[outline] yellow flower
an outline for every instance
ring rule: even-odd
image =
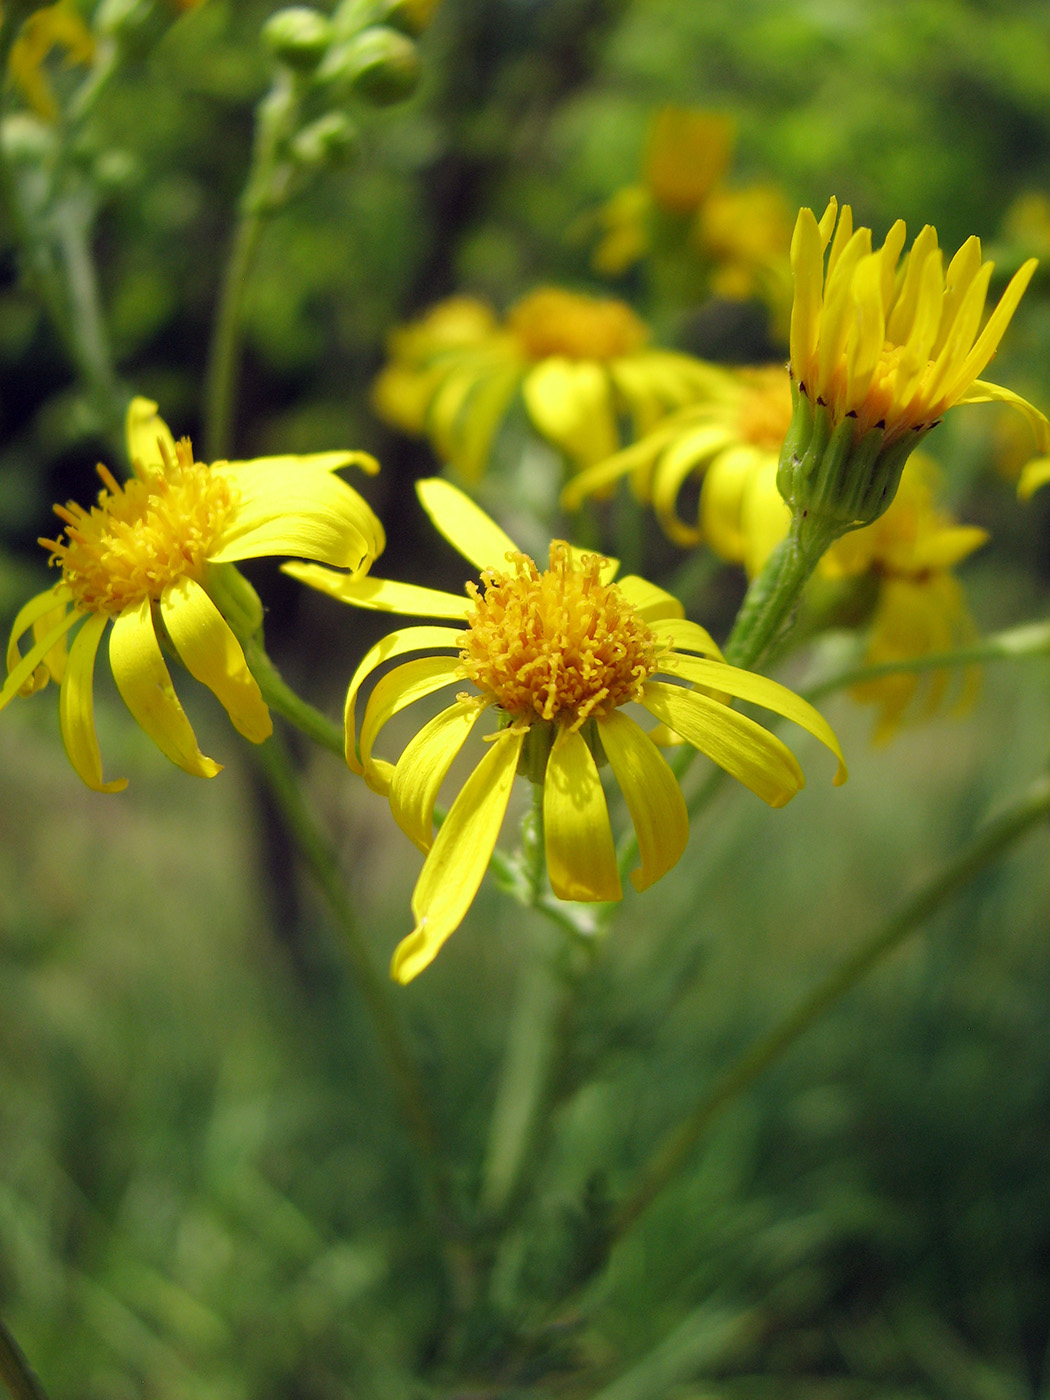
[[[708,755],[774,808],[788,802],[805,782],[799,764],[780,740],[724,702],[731,696],[762,705],[811,731],[840,758],[836,782],[846,777],[836,736],[817,711],[775,681],[726,665],[706,630],[683,618],[681,605],[666,592],[634,575],[614,584],[615,563],[555,541],[542,570],[477,506],[448,482],[433,478],[418,485],[421,501],[439,532],[480,571],[481,587],[469,582],[462,596],[375,578],[349,580],[315,565],[285,564],[292,576],[354,606],[445,620],[446,625],[413,626],[390,633],[370,650],[353,675],[346,701],[346,755],[349,766],[389,799],[395,820],[427,856],[411,902],[417,926],[393,954],[392,976],[405,983],[427,966],[467,913],[492,855],[517,772],[542,785],[546,867],[554,894],[562,900],[618,901],[622,892],[599,763],[607,760],[635,826],[641,861],[631,880],[642,891],[676,864],[686,845],[689,819],[678,783],[649,734],[621,707],[637,702],[681,741]],[[379,732],[403,708],[448,686],[457,687],[456,700],[421,728],[394,764],[373,754]],[[496,724],[485,754],[461,788],[437,834],[433,832],[433,806],[450,767],[483,714],[492,710]],[[430,652],[383,675],[371,690],[358,732],[357,703],[362,688],[379,666],[413,652]]]
[[[501,324],[483,304],[464,297],[441,304],[391,338],[391,362],[378,378],[373,394],[377,411],[393,425],[428,436],[439,456],[472,482],[478,479],[486,465],[498,430],[519,394],[533,428],[578,468],[612,454],[621,445],[620,420],[629,415],[635,434],[646,431],[665,413],[694,397],[707,372],[690,356],[648,347],[648,329],[624,302],[542,286],[513,306]]]
[[[744,562],[752,574],[787,530],[791,517],[776,488],[777,460],[793,412],[788,375],[780,365],[734,371],[708,365],[707,382],[700,401],[666,418],[642,440],[575,476],[563,490],[563,505],[573,510],[588,493],[605,491],[616,480],[627,475],[638,498],[652,504],[658,520],[670,539],[687,548],[704,540],[720,557],[732,562]],[[683,518],[679,508],[680,496],[688,480],[701,478],[697,525]]]
[[[42,66],[56,46],[66,50],[66,65],[89,63],[94,55],[94,41],[91,33],[77,12],[67,0],[35,10],[24,22],[12,46],[9,62],[11,76],[35,112],[46,120],[55,120],[58,110],[53,91]]]
[[[658,110],[650,123],[643,168],[644,185],[659,206],[673,212],[689,214],[699,208],[725,173],[732,155],[733,139],[733,122],[725,114],[669,104]]]
[[[69,760],[85,784],[98,791],[118,791],[127,780],[104,781],[93,713],[93,673],[98,644],[110,622],[109,659],[118,690],[135,719],[168,758],[193,775],[213,777],[221,767],[199,751],[194,732],[176,696],[160,646],[165,643],[193,676],[214,692],[240,734],[258,743],[271,733],[271,719],[238,640],[212,595],[219,594],[225,605],[259,609],[253,590],[230,566],[235,561],[275,554],[301,556],[355,572],[365,571],[384,545],[382,527],[362,498],[333,473],[352,462],[374,472],[376,462],[364,453],[336,452],[206,464],[195,462],[188,438],[176,443],[153,403],[137,397],[130,405],[126,428],[135,477],[122,486],[103,465],[97,468],[104,487],[90,511],[72,503],[54,509],[67,528],[56,540],[40,540],[62,572],[62,580],[24,605],[14,621],[7,654],[8,677],[0,693],[0,709],[17,694],[33,694],[51,679],[60,682],[60,725]],[[35,642],[24,657],[18,651],[21,638],[32,630]],[[82,623],[66,656],[65,634]]]
[[[870,575],[876,579],[878,589],[864,659],[870,665],[910,660],[970,644],[977,636],[960,584],[950,571],[988,539],[985,529],[962,525],[934,504],[936,473],[930,460],[919,454],[906,465],[895,501],[882,517],[871,525],[841,538],[821,560],[820,573],[830,579]],[[878,677],[851,687],[854,699],[878,706],[874,743],[888,742],[911,711],[917,720],[931,716],[941,707],[954,673],[944,669],[919,674],[905,672]],[[977,667],[965,668],[956,708],[963,708],[973,700],[981,676]]]
[[[786,334],[788,313],[791,303],[791,282],[788,252],[791,238],[791,216],[782,190],[772,184],[754,184],[736,188],[715,188],[698,211],[691,236],[698,253],[713,267],[709,280],[713,294],[731,300],[761,299],[775,311],[780,331]]]
[[[797,408],[781,462],[780,490],[797,516],[808,515],[811,528],[829,527],[833,535],[876,519],[892,500],[906,456],[947,411],[957,404],[998,401],[1013,405],[1029,419],[1041,450],[1050,449],[1050,424],[1042,413],[1011,390],[978,378],[993,356],[1037,263],[1031,258],[1013,276],[982,331],[980,325],[993,264],[982,261],[979,239],[968,238],[945,269],[935,229],[925,226],[897,271],[907,232],[901,220],[892,226],[882,247],[873,251],[870,229],[853,230],[851,210],[831,200],[819,224],[810,208],[799,211],[790,252],[795,285],[790,334],[790,362]]]

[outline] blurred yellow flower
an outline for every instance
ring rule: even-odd
[[[188,438],[176,443],[152,402],[139,398],[130,403],[126,434],[135,477],[122,486],[102,464],[97,468],[104,487],[90,511],[74,503],[54,508],[66,529],[55,540],[41,539],[63,578],[25,605],[14,620],[7,653],[8,677],[0,693],[0,710],[17,694],[33,694],[52,680],[60,682],[60,722],[67,755],[80,778],[96,791],[118,791],[127,780],[104,781],[93,713],[93,676],[97,647],[111,622],[109,658],[117,688],[135,719],[168,758],[193,775],[213,777],[222,767],[201,753],[191,726],[177,698],[162,653],[162,642],[173,650],[191,674],[214,692],[240,734],[259,743],[271,733],[270,715],[234,632],[211,594],[222,591],[222,566],[246,559],[282,553],[320,561],[352,572],[364,572],[384,545],[383,528],[363,499],[333,473],[351,463],[376,471],[375,460],[360,452],[334,452],[206,464],[195,462]],[[25,656],[20,655],[19,642],[31,630],[35,641]],[[82,623],[67,655],[66,634]]]
[[[1050,456],[1042,456],[1030,460],[1022,470],[1018,484],[1018,495],[1022,500],[1026,500],[1040,487],[1050,480]]]
[[[476,481],[486,467],[497,432],[519,394],[532,427],[577,469],[616,452],[621,443],[620,422],[629,416],[634,434],[645,432],[667,412],[694,398],[706,377],[706,369],[690,356],[649,347],[647,327],[624,302],[543,286],[516,302],[501,323],[484,303],[461,296],[442,303],[390,337],[391,360],[378,377],[373,392],[374,405],[386,422],[429,438],[436,452],[470,481]]]
[[[616,563],[554,540],[546,569],[518,551],[507,535],[465,495],[440,478],[418,484],[419,497],[439,532],[480,571],[481,586],[469,582],[462,596],[375,578],[347,579],[315,565],[285,564],[292,576],[354,606],[445,620],[447,625],[412,626],[390,633],[368,652],[352,678],[345,704],[347,764],[389,799],[393,816],[427,856],[411,901],[417,926],[393,954],[392,976],[406,983],[429,964],[470,908],[495,846],[517,772],[541,786],[547,872],[556,897],[581,901],[619,900],[622,891],[599,764],[607,759],[639,838],[640,868],[631,875],[637,889],[645,889],[678,862],[688,837],[688,817],[678,783],[650,736],[621,707],[636,702],[683,741],[706,754],[775,808],[789,801],[805,782],[799,764],[779,739],[723,702],[734,696],[786,716],[818,737],[839,759],[836,782],[847,776],[835,736],[818,711],[768,678],[726,665],[707,631],[684,618],[678,600],[636,575],[614,582]],[[380,731],[401,709],[448,686],[457,687],[456,701],[423,726],[393,764],[372,753]],[[432,812],[440,787],[480,716],[491,709],[497,722],[484,756],[466,780],[435,837]],[[374,684],[358,732],[357,703],[361,689],[380,665],[412,652],[434,653],[398,666]]]
[[[659,206],[678,213],[690,214],[699,208],[726,172],[732,155],[733,141],[733,122],[726,114],[668,104],[656,112],[649,126],[643,166],[643,176],[645,187]]]
[[[709,281],[713,294],[732,300],[759,298],[784,316],[783,332],[787,329],[786,315],[791,304],[791,283],[789,255],[792,225],[790,210],[783,192],[772,184],[754,184],[736,188],[715,188],[697,214],[691,237],[699,255],[713,266]]]
[[[44,68],[45,62],[56,47],[64,48],[66,66],[89,63],[94,55],[94,38],[70,0],[57,0],[59,2],[36,10],[24,21],[11,49],[9,67],[12,78],[33,110],[45,120],[55,120],[58,111],[53,90]]]
[[[615,481],[626,476],[639,500],[652,503],[658,521],[671,539],[686,548],[705,541],[723,560],[744,563],[752,574],[787,531],[791,516],[776,488],[777,461],[792,412],[789,378],[783,366],[735,370],[709,365],[704,392],[697,402],[667,417],[646,437],[572,478],[562,493],[563,506],[574,510],[587,494],[604,492]],[[680,496],[688,481],[698,478],[701,482],[695,524],[680,514]]]

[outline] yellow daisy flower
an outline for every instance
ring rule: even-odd
[[[55,120],[58,110],[53,91],[43,66],[54,48],[61,47],[66,53],[65,61],[67,65],[88,64],[94,56],[94,39],[89,29],[68,0],[60,0],[35,11],[25,20],[12,46],[9,62],[11,76],[33,110],[45,120]]]
[[[207,464],[195,462],[188,438],[176,443],[153,402],[137,397],[128,408],[127,437],[135,477],[122,486],[102,464],[97,468],[104,487],[90,511],[72,503],[54,508],[66,529],[56,540],[40,540],[63,575],[59,582],[27,603],[15,617],[7,653],[8,677],[0,693],[0,710],[17,694],[32,694],[52,680],[60,682],[59,708],[63,739],[71,764],[89,788],[108,792],[124,789],[127,780],[104,781],[93,713],[93,670],[100,639],[112,622],[108,656],[117,687],[131,714],[168,758],[191,774],[213,777],[222,767],[201,753],[191,726],[177,698],[162,653],[163,642],[220,701],[238,732],[258,743],[272,732],[270,715],[235,634],[212,594],[220,594],[228,611],[238,603],[260,608],[248,583],[226,567],[245,559],[283,553],[320,561],[354,573],[364,572],[384,546],[383,528],[363,499],[333,473],[351,463],[373,472],[378,466],[366,453],[334,452]],[[18,644],[30,630],[35,642],[23,657]],[[65,635],[80,623],[79,631],[66,654]]]
[[[519,395],[532,426],[577,469],[608,456],[621,446],[620,421],[629,416],[635,435],[648,430],[663,414],[695,397],[707,371],[688,355],[648,347],[648,328],[624,302],[543,286],[520,300],[500,323],[481,303],[460,297],[441,304],[391,338],[391,362],[378,378],[373,395],[378,413],[396,426],[428,436],[439,456],[472,482],[485,470],[496,433]]]
[[[961,586],[950,570],[988,540],[983,528],[958,524],[953,516],[935,506],[936,470],[928,458],[918,455],[906,465],[894,504],[874,524],[843,537],[822,557],[820,573],[829,579],[874,576],[878,587],[864,659],[867,664],[906,661],[968,645],[977,635]],[[851,687],[853,699],[879,707],[873,742],[886,743],[910,714],[917,720],[930,717],[941,707],[954,677],[949,669],[918,674],[905,672],[878,677]],[[981,677],[978,667],[967,667],[963,673],[956,709],[972,703]]]
[[[649,126],[643,166],[643,179],[646,188],[660,207],[681,214],[691,214],[701,206],[726,172],[732,156],[734,131],[732,120],[723,113],[668,104],[656,112]]]
[[[792,414],[789,377],[782,365],[730,371],[710,364],[705,391],[699,401],[667,417],[644,438],[574,477],[561,494],[564,507],[575,510],[586,495],[603,493],[617,480],[627,476],[638,499],[652,504],[659,522],[669,538],[686,548],[704,541],[724,560],[746,563],[750,573],[763,538],[772,535],[769,548],[786,534],[791,517],[776,488],[777,460]],[[680,513],[680,498],[687,481],[699,478],[701,484],[695,524]]]
[[[897,271],[907,232],[903,220],[893,224],[882,247],[873,251],[870,229],[853,230],[851,210],[832,199],[819,223],[810,208],[800,210],[790,250],[795,287],[790,334],[790,358],[796,410],[781,461],[780,490],[797,516],[805,511],[811,528],[829,527],[834,535],[876,519],[892,500],[906,456],[949,409],[958,404],[997,401],[1008,403],[1028,417],[1043,452],[1050,448],[1050,424],[1043,414],[1011,390],[977,378],[992,358],[1037,264],[1031,258],[1013,276],[982,331],[980,325],[993,264],[982,261],[979,239],[968,238],[945,269],[935,229],[925,226]]]
[[[685,848],[689,823],[682,792],[654,741],[622,707],[636,702],[683,741],[707,755],[773,807],[785,805],[805,783],[796,759],[779,739],[725,703],[730,696],[762,705],[814,733],[840,759],[836,782],[847,776],[838,743],[826,721],[808,704],[771,679],[726,665],[706,629],[684,619],[678,600],[637,576],[614,581],[616,563],[553,541],[546,569],[515,549],[513,541],[471,500],[443,479],[431,479],[418,484],[419,497],[439,532],[480,571],[480,586],[469,582],[462,596],[375,578],[350,580],[315,565],[283,565],[296,578],[354,606],[441,619],[447,624],[412,626],[388,634],[368,652],[353,676],[346,699],[346,755],[349,766],[389,799],[395,820],[427,856],[411,902],[417,926],[393,954],[392,976],[405,983],[429,964],[466,914],[492,856],[517,772],[541,784],[546,864],[552,890],[558,898],[581,901],[619,900],[622,891],[599,763],[607,760],[634,823],[641,861],[631,880],[642,891],[675,865]],[[385,724],[410,704],[451,685],[457,688],[456,700],[422,727],[394,764],[374,754],[376,742]],[[483,714],[491,710],[497,723],[484,756],[464,783],[435,837],[432,809],[450,767]],[[373,685],[358,731],[357,708],[360,691],[379,666],[413,652],[435,653],[399,665]]]

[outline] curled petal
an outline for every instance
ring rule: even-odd
[[[176,458],[176,447],[174,438],[166,423],[159,415],[157,403],[141,397],[134,397],[129,405],[125,423],[128,454],[135,474],[141,478],[148,476]]]
[[[71,595],[67,586],[59,584],[29,600],[17,613],[10,632],[6,660],[8,675],[21,665],[22,659],[18,644],[26,632],[32,629],[34,636],[34,655],[43,638],[54,631],[65,622]],[[46,655],[36,662],[29,677],[21,686],[21,694],[35,694],[47,684],[49,677],[58,679]],[[67,629],[63,628],[59,640],[60,645]],[[67,626],[72,624],[78,614],[74,614]],[[38,668],[42,659],[43,665]]]
[[[55,646],[60,644],[69,630],[84,615],[71,608],[61,620],[36,641],[24,657],[18,658],[10,671],[0,692],[0,711],[18,694],[31,694],[40,688],[37,675],[37,669]],[[12,655],[9,649],[9,664]]]
[[[433,812],[438,793],[452,764],[486,706],[480,699],[461,699],[435,716],[416,734],[405,748],[394,769],[389,792],[391,810],[400,828],[424,852],[433,844]]]
[[[603,366],[590,361],[576,362],[560,357],[553,357],[541,362],[529,372],[522,384],[522,392],[528,413],[539,432],[576,462],[585,465],[600,461],[616,452],[620,445],[615,406],[609,377]]]
[[[456,657],[439,656],[419,658],[406,663],[380,678],[369,697],[361,727],[360,756],[365,778],[372,788],[385,796],[394,767],[384,760],[372,760],[372,750],[379,732],[386,723],[409,705],[461,678],[460,664]]]
[[[88,787],[97,792],[115,792],[127,787],[127,778],[104,782],[93,708],[93,673],[98,645],[110,619],[105,613],[95,613],[88,618],[71,645],[60,691],[60,726],[64,745],[72,767]]]
[[[369,575],[350,575],[314,564],[291,562],[282,565],[282,571],[302,582],[340,601],[365,609],[411,616],[459,618],[465,620],[471,605],[466,595],[456,595],[422,586],[406,584]]]
[[[598,728],[604,750],[623,795],[635,829],[641,865],[630,875],[635,888],[641,892],[664,875],[677,863],[685,849],[688,836],[688,815],[684,798],[676,778],[650,737],[628,716],[618,710],[599,721]]]
[[[392,959],[391,974],[399,983],[407,983],[431,963],[444,943],[461,922],[477,892],[496,843],[509,800],[524,737],[522,733],[507,730],[495,740],[458,795],[440,829],[417,882],[411,903],[417,927],[399,944]]]
[[[156,637],[149,599],[144,599],[138,604],[127,607],[114,621],[109,648],[110,663],[118,690],[134,718],[153,741],[172,762],[195,776],[214,777],[223,766],[201,754],[192,728],[177,698]]]
[[[552,890],[558,898],[579,901],[614,901],[623,898],[605,796],[593,755],[578,732],[560,726],[548,760],[543,787],[543,810],[547,868]]]
[[[251,742],[260,743],[273,732],[272,721],[257,682],[248,667],[240,643],[204,589],[192,579],[184,578],[164,591],[160,601],[161,618],[173,645],[190,674],[213,692],[226,710],[235,728]]]

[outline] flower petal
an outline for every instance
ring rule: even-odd
[[[505,565],[507,553],[518,553],[517,546],[493,520],[462,491],[441,478],[429,478],[416,483],[417,496],[435,527],[454,548],[480,570],[489,568],[500,569]]]
[[[1027,500],[1040,487],[1050,480],[1050,456],[1042,456],[1031,460],[1027,463],[1022,472],[1018,484],[1018,495],[1021,500]]]
[[[71,645],[60,691],[60,726],[64,745],[72,767],[88,787],[97,792],[117,792],[127,787],[127,778],[104,782],[93,708],[93,672],[98,645],[110,618],[106,613],[95,613],[88,618]]]
[[[615,405],[609,377],[604,368],[591,361],[574,362],[559,356],[538,363],[523,380],[522,393],[527,411],[538,431],[580,466],[598,462],[615,453],[620,446]]]
[[[593,755],[579,733],[561,725],[549,755],[543,787],[543,812],[547,869],[553,893],[560,899],[579,901],[614,901],[623,898],[605,795]]]
[[[413,892],[412,909],[417,922],[414,931],[399,943],[392,960],[391,975],[403,985],[428,966],[464,917],[477,892],[496,843],[509,800],[524,735],[510,729],[499,736],[468,779],[441,826]]]
[[[762,706],[793,721],[820,740],[838,758],[838,768],[833,781],[837,786],[846,781],[848,773],[838,741],[829,724],[815,708],[788,688],[764,676],[722,662],[690,657],[676,653],[671,663],[660,667],[698,685]]]
[[[487,705],[480,699],[460,699],[433,718],[415,735],[403,751],[394,769],[389,791],[391,811],[400,828],[424,852],[433,844],[433,811],[439,790],[452,764]]]
[[[281,565],[282,572],[340,601],[369,610],[407,615],[456,618],[465,620],[471,606],[469,598],[421,586],[377,578],[372,575],[350,575],[318,565],[294,561]]]
[[[360,757],[365,778],[372,789],[386,796],[394,767],[387,760],[372,760],[372,750],[380,729],[394,716],[409,705],[462,678],[460,663],[457,657],[438,656],[418,658],[402,665],[380,678],[370,694],[361,726]]]
[[[205,590],[191,578],[185,578],[164,590],[160,600],[160,613],[166,630],[180,658],[192,676],[210,689],[226,710],[235,729],[251,742],[260,743],[273,733],[272,721],[258,684],[248,667],[239,641]]]
[[[684,617],[684,608],[680,601],[668,592],[638,575],[626,575],[617,581],[616,586],[640,617],[652,627],[656,620]]]
[[[995,401],[1004,403],[1016,409],[1024,415],[1034,432],[1038,448],[1042,452],[1050,451],[1050,423],[1046,416],[1021,396],[1006,388],[977,378],[956,402],[963,404]]]
[[[10,632],[6,659],[7,670],[10,675],[22,661],[19,643],[26,632],[33,629],[35,646],[67,617],[66,610],[71,600],[71,593],[67,586],[60,583],[30,599],[17,613]],[[56,678],[45,657],[39,674],[35,665],[29,680],[24,683],[21,693],[26,694],[36,693],[46,685],[49,678]],[[59,609],[63,610],[61,616],[52,617]]]
[[[386,545],[382,526],[363,498],[338,476],[305,458],[281,457],[216,465],[212,470],[230,481],[240,497],[219,535],[209,562],[218,563],[272,555],[291,555],[354,571],[366,568]]]
[[[677,779],[651,739],[634,720],[619,710],[598,721],[598,730],[603,747],[630,814],[638,842],[640,867],[631,873],[632,883],[640,893],[669,871],[679,860],[686,846],[689,828],[686,804]]]
[[[650,630],[658,640],[670,646],[696,652],[721,662],[722,653],[708,631],[697,623],[679,618],[673,619],[660,619],[649,623]]]
[[[0,693],[0,711],[18,694],[31,695],[41,688],[35,673],[50,651],[62,641],[68,631],[84,615],[73,608],[66,615],[37,641],[24,656],[19,659],[9,672]]]
[[[177,698],[156,637],[149,598],[136,605],[130,605],[114,620],[109,647],[109,658],[117,688],[133,717],[165,755],[178,766],[195,776],[214,777],[223,767],[200,752],[193,730]]]
[[[793,755],[780,740],[749,718],[709,697],[687,688],[649,681],[644,688],[641,704],[654,716],[740,781],[770,806],[784,806],[805,784],[804,775]]]
[[[176,458],[176,445],[171,431],[158,413],[158,404],[142,397],[134,397],[128,407],[125,424],[128,453],[135,475],[141,478],[159,469],[167,462],[174,462]]]

